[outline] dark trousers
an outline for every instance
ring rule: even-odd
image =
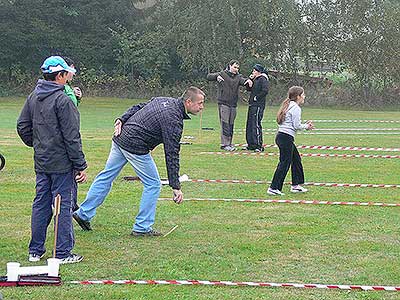
[[[283,186],[284,180],[290,167],[291,167],[292,185],[304,184],[304,173],[300,155],[294,143],[294,137],[288,134],[279,132],[277,133],[275,141],[279,148],[280,153],[279,162],[274,175],[271,186],[272,189],[277,189],[281,191]]]
[[[232,144],[233,135],[234,123],[236,116],[237,112],[236,111],[236,107],[230,107],[226,105],[220,104],[218,104],[218,108],[221,127],[221,146],[228,146]]]
[[[61,198],[60,213],[58,219],[58,229],[56,255],[57,258],[64,258],[70,255],[74,245],[74,235],[72,221],[72,211],[71,213],[72,204],[71,200],[73,181],[73,171],[67,173],[59,174],[36,173],[36,195],[34,199],[32,207],[31,226],[31,240],[29,246],[29,253],[40,255],[46,252],[45,245],[47,230],[53,216],[52,209],[52,205],[57,194],[60,194]]]
[[[246,132],[246,136],[247,146],[248,150],[262,149],[263,145],[263,137],[261,121],[262,121],[264,113],[264,107],[256,106],[249,106],[248,111],[247,117]]]

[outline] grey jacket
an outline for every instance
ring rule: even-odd
[[[78,110],[70,99],[64,92],[64,86],[53,82],[40,79],[35,89],[28,97],[22,110],[17,122],[17,132],[24,143],[28,146],[34,148],[34,157],[35,171],[41,173],[64,173],[74,170],[80,171],[85,170],[87,166],[82,149],[80,130],[80,119]]]
[[[212,81],[216,81],[219,74],[225,81],[218,82],[218,104],[222,104],[226,105],[230,107],[236,107],[237,105],[239,94],[239,86],[244,85],[247,79],[240,74],[234,74],[228,71],[229,70],[225,70],[220,72],[215,73],[211,73],[207,75],[207,80]]]

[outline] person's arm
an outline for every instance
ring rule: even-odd
[[[237,75],[240,76],[239,83],[240,85],[244,86],[248,86],[250,89],[253,85],[253,81],[251,79],[243,77],[242,75]]]
[[[164,147],[165,158],[168,177],[169,184],[173,190],[180,190],[179,174],[180,164],[179,158],[180,146],[180,142],[182,134],[183,128],[183,121],[179,118],[182,118],[173,110],[169,110],[167,111],[163,111],[160,117],[161,128],[162,132],[162,136]]]
[[[302,124],[301,121],[301,111],[300,107],[293,107],[292,111],[291,109],[292,119],[292,123],[295,130],[308,130],[310,125],[308,123]]]
[[[17,122],[17,130],[18,134],[23,142],[29,147],[33,147],[33,127],[30,110],[29,107],[29,98],[28,98],[25,103]]]
[[[207,78],[208,81],[217,81],[217,80],[218,77],[222,77],[220,73],[222,72],[217,72],[215,73],[209,73],[206,78]]]
[[[61,133],[63,137],[66,150],[67,154],[73,165],[73,169],[77,171],[84,171],[87,167],[87,165],[84,154],[82,150],[82,146],[80,132],[80,126],[79,113],[74,105],[66,95],[63,94],[58,97],[56,107],[56,112]]]

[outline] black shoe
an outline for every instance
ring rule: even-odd
[[[141,232],[133,231],[131,232],[131,236],[136,237],[153,237],[162,236],[162,233],[161,233],[157,231],[152,229],[153,230],[151,230],[147,232]]]
[[[90,231],[92,230],[91,226],[90,221],[86,221],[81,219],[76,212],[74,213],[72,214],[74,215],[72,215],[75,220],[81,228],[85,231]]]
[[[72,211],[74,212],[78,210],[80,208],[78,204],[76,203],[74,203],[73,206]]]

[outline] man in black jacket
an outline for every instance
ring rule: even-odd
[[[253,150],[256,152],[260,152],[264,150],[263,145],[263,139],[262,126],[261,122],[263,118],[266,102],[266,96],[269,90],[269,84],[268,77],[263,66],[259,64],[253,66],[253,71],[250,77],[252,78],[253,82],[252,86],[246,88],[251,91],[249,99],[249,105],[247,117],[246,132],[247,150]]]
[[[239,62],[235,60],[231,60],[226,70],[220,72],[207,74],[207,80],[212,81],[218,81],[218,107],[221,126],[221,149],[228,151],[235,151],[235,148],[232,144],[234,124],[234,121],[236,117],[236,109],[239,96],[239,89],[240,85],[247,85],[251,86],[252,81],[243,77],[239,72]]]
[[[81,261],[84,257],[71,253],[75,243],[73,229],[71,211],[71,195],[74,179],[78,182],[86,182],[85,170],[87,166],[81,145],[79,113],[70,99],[64,92],[68,72],[75,73],[75,69],[69,67],[61,57],[53,56],[46,59],[41,67],[44,78],[39,80],[35,89],[28,97],[22,110],[17,123],[17,131],[23,142],[34,149],[34,160],[36,176],[36,195],[32,207],[31,230],[31,240],[29,246],[29,261],[35,262],[40,260],[45,252],[45,244],[47,228],[51,220],[53,199],[59,194],[62,200],[59,214],[56,257],[61,259],[61,263],[73,263]]]
[[[181,190],[179,179],[179,163],[180,141],[183,129],[183,119],[190,119],[188,114],[197,114],[203,109],[205,93],[196,87],[190,87],[185,92],[182,98],[157,97],[152,99],[148,102],[133,106],[115,121],[115,130],[111,150],[104,170],[97,175],[89,190],[85,200],[73,216],[83,230],[91,230],[90,220],[95,216],[97,207],[101,205],[109,192],[113,181],[118,175],[126,163],[130,163],[143,184],[144,188],[141,199],[139,211],[131,233],[132,236],[157,236],[161,234],[152,228],[155,218],[156,204],[160,193],[161,183],[157,168],[150,153],[158,145],[163,142],[169,183],[173,190],[173,200],[179,204],[183,201],[183,194]]]

